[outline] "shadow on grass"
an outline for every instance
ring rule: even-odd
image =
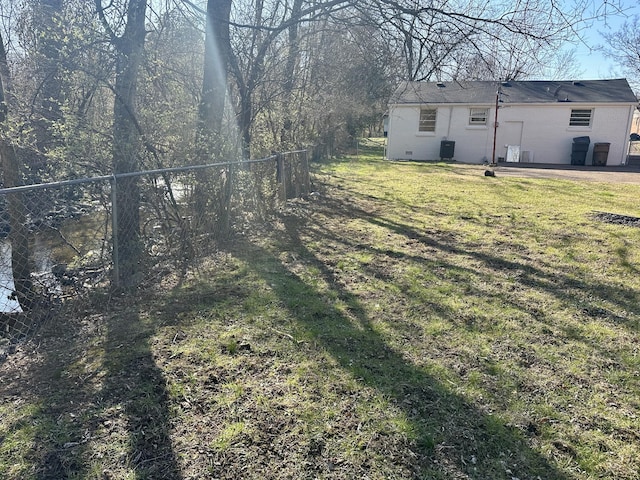
[[[59,322],[59,328],[55,328],[54,321],[43,331],[46,357],[31,370],[22,372],[23,383],[18,380],[1,386],[0,398],[14,399],[16,405],[30,405],[15,425],[6,425],[3,441],[31,436],[31,449],[23,459],[24,465],[20,472],[3,478],[27,478],[54,480],[85,478],[116,479],[134,476],[140,479],[181,479],[180,473],[169,436],[170,420],[166,387],[161,371],[155,364],[149,343],[153,331],[140,318],[133,304],[107,314],[86,316],[84,320]],[[101,341],[95,344],[95,339],[102,337]],[[93,339],[93,345],[86,339]]]
[[[347,310],[341,310],[332,303],[327,295],[320,292],[295,273],[285,268],[272,252],[253,244],[236,245],[234,249],[255,271],[272,285],[281,302],[285,305],[311,343],[327,351],[352,377],[365,386],[373,388],[402,412],[409,423],[410,429],[406,444],[389,453],[389,460],[400,468],[408,470],[415,479],[481,478],[502,479],[569,479],[529,446],[522,430],[508,426],[495,415],[482,411],[429,374],[427,370],[412,363],[399,351],[391,348],[371,323],[357,297],[340,287],[329,268],[300,242],[295,224],[287,224],[288,238],[281,238],[283,250],[293,250],[302,262],[318,270],[338,298],[346,305]]]
[[[637,319],[640,314],[636,291],[630,289],[624,289],[619,286],[595,281],[591,278],[582,278],[571,273],[564,273],[554,265],[535,266],[525,262],[507,259],[502,256],[485,253],[479,249],[469,250],[456,242],[454,238],[443,238],[418,231],[413,227],[385,217],[379,214],[373,214],[357,207],[355,203],[333,198],[326,198],[323,212],[329,216],[341,216],[345,218],[358,219],[420,243],[437,251],[474,258],[493,271],[519,272],[518,281],[524,287],[542,291],[598,319],[606,319],[636,332],[640,330],[640,323]],[[620,317],[598,304],[602,302],[609,302],[627,311],[639,314]],[[634,268],[628,265],[628,252],[622,247],[616,253],[622,266],[628,269]],[[528,311],[531,306],[514,303],[506,291],[501,300]],[[317,225],[318,231],[322,231],[322,225]],[[483,275],[478,271],[472,271],[476,275]],[[350,191],[350,198],[357,194]],[[340,243],[349,241],[344,239],[339,239]],[[406,255],[397,251],[394,255]],[[533,312],[534,318],[540,312]],[[418,257],[415,261],[425,261]]]
[[[105,361],[108,377],[100,396],[110,402],[103,406],[103,411],[109,408],[125,422],[125,430],[128,434],[126,459],[128,467],[136,472],[136,478],[163,479],[182,479],[171,443],[169,401],[166,383],[161,370],[155,363],[149,342],[154,331],[141,320],[137,314],[128,308],[116,317],[110,319],[107,343],[110,348]]]

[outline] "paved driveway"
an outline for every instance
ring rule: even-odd
[[[557,178],[571,180],[596,181],[596,182],[619,183],[640,184],[640,166],[634,166],[599,167],[589,166],[558,165],[544,164],[506,164],[502,163],[493,169],[497,176],[507,176],[531,178]]]

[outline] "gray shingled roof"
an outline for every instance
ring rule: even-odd
[[[585,103],[639,103],[626,79],[609,79],[607,80],[556,81],[512,81],[503,83],[492,81],[430,82],[406,82],[400,85],[391,97],[390,104],[412,104],[416,103],[443,104],[494,104],[496,96],[496,92],[499,86],[502,93],[501,99],[506,103],[553,103],[562,102]]]

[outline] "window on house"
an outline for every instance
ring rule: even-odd
[[[436,116],[437,110],[435,109],[422,108],[420,111],[419,132],[435,132],[436,120]]]
[[[487,125],[488,109],[484,108],[471,108],[469,118],[469,125]]]
[[[582,127],[590,127],[591,123],[593,110],[591,109],[572,109],[569,124],[569,126]]]

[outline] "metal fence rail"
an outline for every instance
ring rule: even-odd
[[[125,279],[128,285],[152,282],[159,271],[185,269],[194,261],[212,250],[217,242],[242,222],[264,221],[287,199],[309,194],[310,185],[308,155],[306,149],[253,160],[221,162],[212,164],[151,170],[0,189],[0,357],[17,341],[28,337],[63,304],[94,288],[116,288],[121,285],[132,238],[122,238],[123,232],[134,236],[136,244],[135,277]],[[122,201],[122,185],[135,193],[134,202]],[[123,219],[133,219],[131,224],[121,223]],[[15,215],[16,209],[24,212],[22,217]]]

